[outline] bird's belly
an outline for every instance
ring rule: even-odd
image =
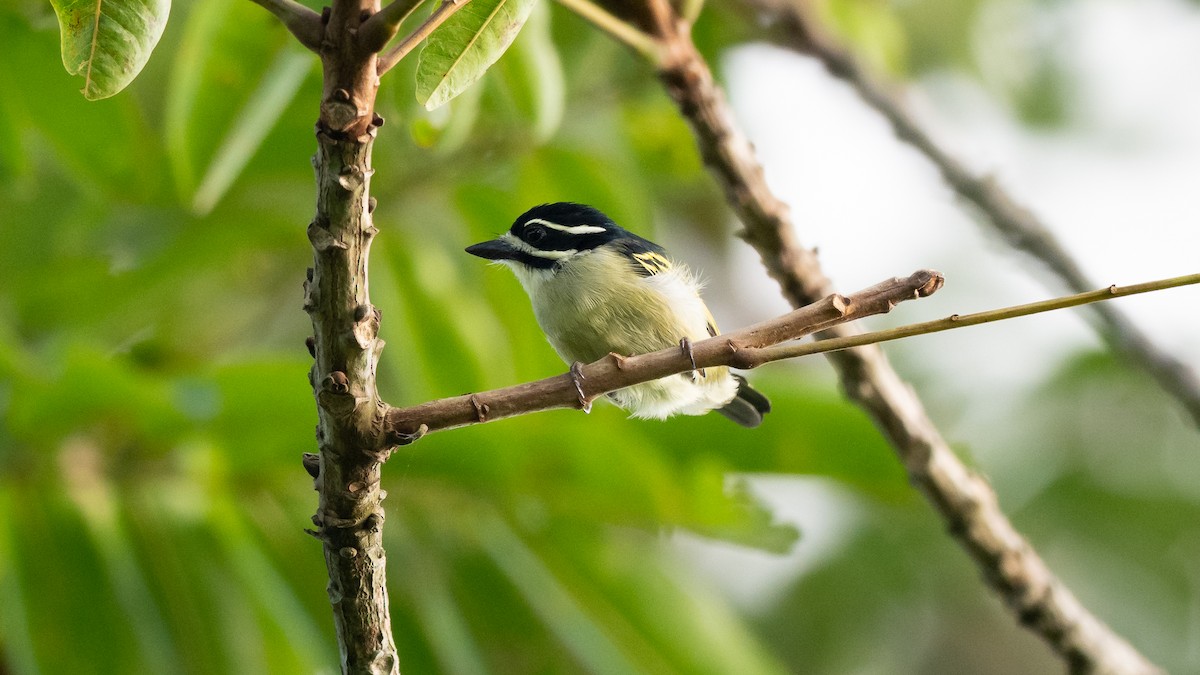
[[[560,285],[561,297],[541,297],[535,304],[535,315],[549,342],[564,361],[590,363],[612,352],[622,356],[642,354],[678,346],[684,336],[694,342],[707,338],[707,312],[692,288],[660,290],[660,286],[639,279],[617,290],[609,289],[602,295],[583,288]],[[737,383],[725,367],[706,368],[704,375],[695,377],[690,373],[670,376],[613,392],[609,397],[618,405],[638,417],[662,419],[677,413],[700,415],[728,403],[737,393]]]
[[[671,308],[659,294],[643,289],[624,295],[616,302],[593,296],[574,296],[567,312],[562,310],[561,305],[552,312],[535,311],[539,324],[553,347],[563,360],[569,363],[576,361],[592,362],[612,352],[625,356],[648,353],[679,344],[680,338],[698,339],[673,316]]]

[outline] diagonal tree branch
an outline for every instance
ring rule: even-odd
[[[871,346],[830,353],[830,360],[837,370],[847,396],[868,412],[889,440],[911,479],[948,524],[950,533],[973,558],[991,587],[1002,597],[1020,623],[1045,639],[1075,673],[1156,673],[1161,671],[1087,610],[1053,574],[999,508],[995,493],[982,477],[968,469],[951,450],[924,409],[912,388],[899,377],[878,347]],[[742,236],[758,251],[764,264],[793,306],[801,306],[832,292],[814,252],[798,244],[787,206],[768,189],[751,145],[735,123],[732,114],[705,61],[690,39],[690,25],[679,17],[667,0],[647,0],[646,10],[667,55],[657,66],[662,84],[692,128],[705,163],[724,189],[727,200],[746,228]],[[824,333],[830,337],[853,335],[858,331],[845,324]]]
[[[750,368],[785,357],[771,357],[768,348],[806,336],[833,325],[888,312],[899,302],[928,296],[940,289],[944,281],[939,272],[921,270],[904,279],[893,278],[849,296],[834,294],[784,315],[737,331],[694,343],[690,356],[680,349],[673,348],[642,355],[610,355],[580,369],[582,376],[577,390],[575,380],[568,374],[490,391],[437,400],[406,408],[391,408],[386,415],[386,432],[393,437],[417,438],[425,433],[557,408],[585,406],[602,394],[629,386],[692,370],[720,366]]]
[[[1032,211],[1018,203],[991,177],[974,174],[935,143],[929,135],[906,111],[896,96],[869,74],[847,47],[839,43],[815,18],[809,4],[803,0],[745,0],[759,19],[767,17],[781,30],[770,34],[779,45],[811,56],[819,60],[830,73],[851,85],[865,102],[888,120],[898,138],[914,147],[936,166],[946,182],[960,197],[976,207],[990,226],[1013,248],[1023,251],[1041,263],[1070,291],[1082,292],[1095,286],[1076,261],[1051,231]],[[1163,350],[1119,309],[1108,304],[1094,306],[1097,329],[1110,346],[1128,361],[1148,372],[1162,387],[1176,399],[1200,427],[1200,378],[1192,367]]]
[[[251,0],[257,4],[265,8],[282,21],[287,28],[303,46],[314,52],[319,53],[324,30],[320,15],[294,0]]]

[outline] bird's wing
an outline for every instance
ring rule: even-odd
[[[667,272],[674,268],[673,264],[662,247],[646,239],[631,233],[613,242],[616,249],[631,261],[636,273],[643,277],[650,277]],[[706,329],[709,335],[714,337],[720,334],[717,324],[710,311],[705,305]]]
[[[631,262],[636,273],[641,276],[647,277],[666,272],[672,268],[672,264],[662,247],[646,239],[631,233],[613,242],[614,248]]]

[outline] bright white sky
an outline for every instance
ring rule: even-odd
[[[926,78],[904,91],[909,108],[956,158],[977,170],[989,172],[1047,223],[1099,285],[1136,282],[1200,272],[1200,9],[1182,0],[1074,0],[1054,9],[1051,18],[1076,98],[1072,121],[1063,131],[1035,132],[1024,128],[978,83],[949,72]],[[928,162],[894,138],[886,122],[812,60],[766,46],[748,46],[730,54],[722,65],[737,114],[756,145],[771,185],[791,206],[804,243],[819,247],[825,271],[846,292],[926,266],[944,271],[948,286],[934,298],[901,306],[886,322],[911,322],[1043,299],[1062,292],[1024,256],[1013,253],[962,210]],[[957,385],[960,393],[988,398],[990,390],[1011,395],[1047,376],[1062,357],[1097,340],[1075,313],[1059,313],[913,339],[887,348],[903,362]],[[752,606],[767,600],[778,585],[811,566],[841,540],[829,527],[843,531],[854,518],[845,500],[803,479],[759,479],[756,490],[805,532],[830,534],[807,538],[792,556],[778,558],[687,538],[677,543],[732,594]],[[1200,370],[1200,288],[1192,287],[1116,301],[1159,342]],[[1048,25],[1012,9],[1020,3],[998,2],[979,27],[979,58],[990,81],[1004,81],[1025,65],[1019,46]],[[709,285],[725,325],[742,325],[784,310],[771,282],[764,276],[746,279],[743,270],[758,268],[754,252],[739,246],[739,279]],[[971,436],[971,420],[960,420],[950,434]],[[1010,505],[1020,497],[1010,488],[1004,495]],[[985,427],[998,420],[974,420]]]

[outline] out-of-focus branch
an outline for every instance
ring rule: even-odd
[[[378,12],[372,15],[360,25],[358,32],[358,38],[361,49],[371,52],[377,52],[382,50],[397,33],[401,25],[424,0],[394,0]]]
[[[950,533],[971,555],[994,590],[1004,599],[1020,623],[1045,639],[1076,673],[1158,673],[1159,669],[1083,607],[1056,577],[1000,510],[995,494],[984,479],[967,468],[948,447],[910,386],[901,380],[878,347],[871,346],[830,353],[847,395],[870,414],[893,446],[911,479],[948,523]],[[814,252],[798,244],[787,206],[768,189],[751,145],[735,123],[729,107],[706,62],[691,41],[688,22],[679,17],[668,0],[647,0],[646,14],[668,56],[657,64],[661,81],[691,127],[706,164],[723,188],[728,201],[745,226],[743,237],[758,250],[764,264],[793,306],[801,306],[832,292]],[[856,334],[854,327],[843,325],[823,333],[831,338]]]
[[[381,76],[392,68],[452,15],[467,5],[471,0],[442,0],[441,4],[424,22],[392,48],[378,58],[377,73]]]
[[[806,0],[745,0],[759,18],[769,18],[778,30],[768,33],[779,45],[815,57],[835,76],[851,85],[865,102],[888,120],[898,138],[916,148],[936,166],[949,186],[963,199],[975,206],[984,217],[981,222],[989,224],[1013,248],[1023,251],[1040,262],[1069,290],[1080,293],[1095,286],[1076,261],[1049,229],[1032,211],[1017,202],[992,177],[974,174],[940,147],[905,110],[903,105],[889,89],[873,78],[848,49],[819,24]],[[1101,304],[1093,309],[1101,336],[1128,361],[1146,371],[1183,406],[1200,427],[1200,379],[1193,368],[1160,348],[1116,306]]]
[[[904,279],[893,278],[849,296],[834,294],[777,318],[692,344],[690,356],[678,347],[636,356],[611,355],[580,368],[578,382],[568,374],[485,392],[437,400],[406,408],[392,408],[386,414],[385,436],[400,441],[411,441],[426,433],[557,408],[586,406],[597,397],[611,391],[691,370],[723,366],[750,368],[788,357],[768,349],[832,326],[868,316],[885,313],[901,301],[929,296],[940,288],[944,280],[938,272],[921,270]]]
[[[323,27],[320,15],[308,8],[293,0],[251,0],[257,4],[265,8],[282,21],[287,28],[298,40],[302,45],[315,53],[319,53],[323,32]]]

